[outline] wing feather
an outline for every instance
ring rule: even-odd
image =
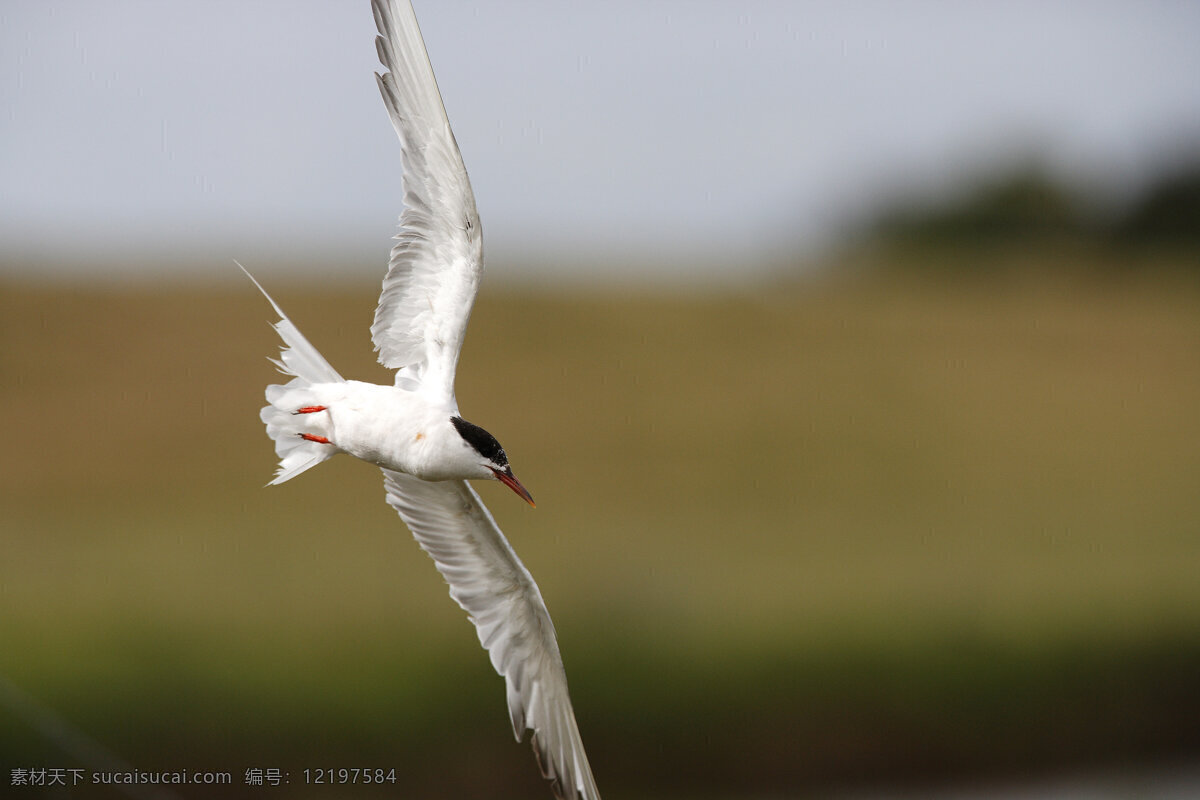
[[[386,73],[375,75],[390,118],[402,145],[404,208],[371,331],[381,364],[398,371],[396,385],[421,389],[446,399],[453,399],[454,374],[483,267],[481,228],[469,179],[447,117],[410,0],[372,0],[378,33],[375,46]]]
[[[598,800],[598,794],[574,716],[554,628],[539,589],[473,489],[464,481],[428,482],[403,473],[383,469],[388,504],[395,508],[449,585],[452,598],[468,613],[496,671],[505,678],[509,711],[518,742],[527,728],[533,730],[532,743],[540,769],[561,800]]]

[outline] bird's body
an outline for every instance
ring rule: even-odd
[[[421,394],[393,387],[350,380],[283,389],[264,410],[264,421],[269,425],[278,424],[284,433],[307,434],[319,438],[302,440],[329,448],[321,456],[343,452],[383,468],[401,472],[429,481],[456,479],[495,479],[491,472],[479,466],[480,456],[462,437],[451,421],[458,415],[457,409],[428,399]]]
[[[532,505],[532,498],[513,474],[504,450],[492,434],[460,417],[454,393],[455,369],[483,268],[481,230],[469,181],[450,127],[409,0],[371,0],[378,31],[377,52],[387,71],[376,76],[392,123],[400,139],[404,169],[404,211],[371,332],[382,364],[397,370],[394,386],[384,386],[344,379],[305,338],[275,302],[266,296],[281,319],[274,325],[284,343],[277,366],[292,378],[287,384],[268,386],[261,416],[280,460],[273,484],[285,482],[337,454],[345,453],[382,468],[387,502],[395,508],[448,583],[451,596],[467,611],[496,670],[505,678],[509,711],[517,739],[532,729],[535,756],[558,797],[568,800],[598,800],[599,796],[577,728],[553,626],[538,587],[470,485],[472,479],[500,480]]]

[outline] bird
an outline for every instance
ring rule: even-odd
[[[344,379],[306,338],[253,276],[238,263],[280,318],[272,324],[282,341],[276,367],[291,380],[268,387],[260,417],[280,459],[271,485],[283,483],[343,452],[381,468],[387,503],[396,511],[447,582],[451,597],[466,611],[495,669],[504,679],[513,732],[519,743],[528,729],[537,763],[559,800],[598,800],[599,796],[574,715],[555,630],[538,586],[468,481],[497,479],[533,507],[533,496],[516,477],[504,449],[492,434],[461,416],[454,391],[456,367],[483,270],[482,234],[474,197],[410,0],[372,0],[377,53],[384,71],[374,74],[390,120],[401,143],[403,209],[370,333],[381,364],[396,371],[393,386]]]

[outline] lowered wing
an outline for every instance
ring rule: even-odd
[[[387,502],[395,508],[448,583],[452,598],[468,613],[496,671],[505,678],[509,711],[518,741],[527,728],[533,731],[532,744],[541,770],[561,800],[600,800],[576,723],[554,629],[538,587],[472,488],[464,481],[431,482],[384,469]]]

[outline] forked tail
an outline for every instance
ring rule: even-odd
[[[281,319],[272,326],[284,342],[279,359],[270,358],[282,374],[294,376],[286,385],[269,385],[266,390],[267,405],[259,412],[269,437],[274,440],[276,452],[280,460],[275,476],[269,485],[281,483],[322,462],[339,451],[323,441],[328,432],[328,415],[324,413],[297,413],[303,409],[319,408],[319,400],[312,391],[313,385],[344,382],[343,378],[308,341],[277,304],[245,267],[235,262],[270,303]]]

